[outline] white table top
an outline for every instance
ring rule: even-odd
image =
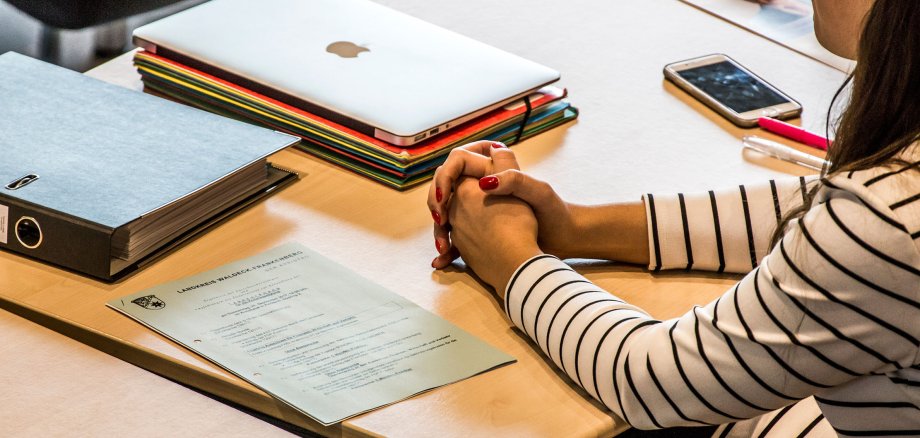
[[[328,435],[441,436],[522,435],[610,435],[626,426],[559,373],[528,341],[511,329],[490,293],[459,267],[435,272],[428,266],[435,253],[425,199],[427,187],[398,193],[300,152],[287,150],[271,159],[302,174],[304,178],[121,283],[105,284],[7,253],[0,253],[0,305],[41,320],[61,332],[141,366]],[[674,0],[592,2],[508,1],[429,2],[421,0],[386,0],[381,3],[560,70],[572,103],[582,111],[579,120],[513,147],[524,169],[551,182],[562,196],[577,203],[635,200],[644,192],[703,190],[788,175],[808,174],[808,169],[742,152],[739,139],[749,131],[737,128],[663,80],[661,69],[666,63],[712,52],[725,52],[803,103],[802,127],[823,131],[823,115],[844,74]],[[296,414],[259,390],[103,306],[104,301],[264,251],[287,241],[297,241],[431,310],[518,359],[518,363],[408,399],[326,429]],[[673,317],[714,298],[736,281],[737,277],[687,272],[652,274],[636,266],[580,262],[575,267],[587,277],[660,318]],[[140,84],[125,56],[88,73],[133,88]],[[235,430],[231,422],[214,427]],[[104,409],[86,415],[105,416]],[[76,424],[62,421],[61,430]]]

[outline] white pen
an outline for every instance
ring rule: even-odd
[[[776,158],[785,161],[801,165],[812,169],[821,170],[824,166],[830,164],[825,160],[820,158],[797,150],[793,148],[777,142],[755,136],[744,136],[742,139],[743,146]]]

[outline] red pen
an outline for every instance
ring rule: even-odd
[[[759,117],[758,122],[759,126],[764,129],[784,137],[825,151],[831,143],[827,138],[811,132],[797,126],[786,123],[776,119],[765,117]]]

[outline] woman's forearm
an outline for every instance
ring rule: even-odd
[[[576,258],[593,258],[648,265],[649,259],[648,233],[645,206],[641,200],[636,202],[596,205],[591,206],[575,205],[570,206],[575,228],[572,238],[572,245],[564,253],[565,257]]]

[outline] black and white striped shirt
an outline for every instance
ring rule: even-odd
[[[643,428],[731,423],[716,432],[725,436],[829,436],[920,435],[920,165],[920,146],[915,145],[905,155],[912,162],[825,178],[810,210],[800,219],[792,221],[780,242],[770,249],[769,238],[783,214],[802,202],[806,181],[800,178],[698,194],[645,195],[650,241],[650,269],[693,269],[747,273],[742,280],[716,300],[672,320],[660,321],[593,284],[551,255],[536,256],[519,267],[506,287],[506,312],[512,323],[534,340],[551,360],[589,393],[630,424]]]

